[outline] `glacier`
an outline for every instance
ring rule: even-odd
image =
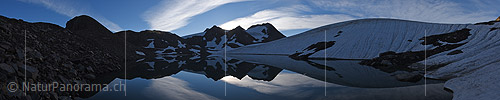
[[[349,59],[370,59],[378,57],[381,54],[389,51],[397,53],[426,51],[435,49],[448,44],[461,44],[456,47],[444,50],[431,55],[426,56],[426,59],[412,64],[408,67],[426,69],[430,66],[440,66],[438,69],[426,71],[425,77],[435,79],[447,80],[444,87],[453,91],[453,99],[458,100],[483,99],[497,100],[500,99],[500,84],[500,57],[496,57],[500,54],[500,38],[499,31],[500,23],[492,22],[472,24],[452,24],[430,23],[404,20],[375,18],[373,19],[363,19],[347,21],[328,25],[313,29],[296,35],[257,45],[250,45],[232,50],[228,51],[229,54],[276,54],[291,55],[298,52],[301,52],[311,45],[322,42],[331,41],[336,41],[333,46],[314,52],[309,52],[309,58],[324,58]],[[445,41],[445,39],[437,39],[429,40],[435,44],[426,43],[428,37],[437,36],[449,33],[452,33],[463,30],[467,31],[470,35],[459,41]],[[442,38],[458,38],[445,36]]]

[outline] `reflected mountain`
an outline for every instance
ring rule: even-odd
[[[272,81],[283,69],[289,70],[319,80],[328,82],[341,85],[353,87],[372,88],[386,88],[419,85],[424,84],[424,81],[420,79],[414,82],[407,82],[396,79],[395,76],[402,73],[412,73],[405,70],[401,70],[392,72],[388,72],[369,66],[360,65],[358,60],[327,60],[325,63],[325,60],[295,60],[286,56],[266,55],[230,55],[226,56],[227,61],[225,61],[223,55],[214,55],[202,57],[195,55],[158,55],[155,57],[144,56],[147,58],[142,58],[133,63],[128,64],[127,79],[143,78],[144,79],[155,79],[173,75],[182,71],[199,74],[203,75],[215,81],[219,80],[226,76],[231,76],[241,80],[243,77],[248,76],[254,80]],[[118,72],[115,77],[121,78],[125,78],[123,72]],[[426,83],[439,83],[442,81],[430,80]]]
[[[204,75],[208,78],[212,79],[215,81],[219,80],[226,76],[232,76],[241,79],[246,76],[248,76],[256,80],[270,81],[274,79],[283,69],[267,65],[248,62],[232,58],[227,58],[226,62],[223,57],[219,56],[214,56],[202,57],[187,55],[161,55],[153,58],[143,58],[137,62],[127,65],[131,66],[128,70],[127,75],[127,79],[141,78],[146,79],[154,79],[172,75],[183,71]],[[119,74],[118,78],[124,78],[123,74]],[[227,70],[223,69],[227,67]]]
[[[286,56],[268,55],[238,55],[232,54],[224,57],[224,55],[214,55],[202,57],[194,55],[165,55],[145,56],[137,61],[128,64],[127,75],[126,79],[123,71],[112,73],[96,79],[96,81],[112,83],[116,83],[128,79],[131,90],[138,93],[149,93],[145,96],[154,96],[150,97],[139,96],[136,98],[155,98],[155,96],[159,96],[170,99],[179,98],[192,98],[189,96],[176,96],[180,94],[166,91],[167,90],[173,90],[186,91],[181,95],[187,95],[200,96],[206,98],[229,99],[248,98],[244,94],[258,93],[259,97],[281,99],[285,98],[294,99],[304,99],[310,97],[333,98],[344,98],[340,94],[353,95],[358,93],[351,90],[359,91],[361,93],[371,93],[371,96],[384,95],[384,93],[376,93],[373,91],[381,91],[388,90],[401,92],[394,94],[412,97],[416,96],[420,97],[420,93],[410,95],[408,91],[423,91],[423,80],[415,82],[409,82],[397,80],[394,75],[400,73],[412,73],[401,70],[390,73],[376,68],[359,64],[360,60],[319,60],[295,60]],[[448,99],[449,95],[446,91],[442,90],[442,81],[432,80],[426,80],[433,92],[433,96],[425,97],[425,99],[431,98]],[[224,86],[215,86],[211,85],[219,82],[226,82],[234,86],[232,91],[238,94],[229,97],[212,94],[212,91],[222,90]],[[93,99],[97,98],[101,99],[107,97],[104,95],[124,95],[121,93],[108,93],[104,92],[96,96],[92,97],[96,92],[83,97]],[[190,78],[199,76],[204,77],[209,80],[199,79],[194,79],[197,81],[189,81]],[[306,94],[298,95],[290,95],[291,91],[303,91],[294,93],[308,92]],[[328,88],[329,96],[323,97],[324,92],[322,92],[324,88]],[[142,86],[146,86],[137,90],[132,87]],[[235,86],[245,88],[234,90]],[[152,91],[164,91],[160,93],[152,92]],[[148,83],[133,83],[138,81]],[[390,98],[377,98],[380,99],[392,99]],[[424,99],[422,98],[416,98],[415,100]],[[340,93],[338,94],[329,94],[331,93]],[[185,76],[188,72],[189,76]]]
[[[275,67],[292,71],[298,73],[303,74],[309,77],[324,81],[336,84],[353,87],[370,88],[382,88],[401,87],[406,86],[419,85],[424,84],[424,80],[420,80],[415,82],[409,82],[398,80],[393,76],[403,73],[413,73],[401,70],[390,73],[373,67],[361,65],[359,64],[360,60],[325,60],[308,60],[304,61],[292,59],[286,56],[279,56],[257,55],[235,55],[231,57],[253,63],[264,64]],[[428,80],[427,82],[428,84],[437,83],[441,83],[441,81],[433,80]]]
[[[237,86],[241,85],[244,87],[252,82],[247,80],[261,81],[269,83],[262,83],[258,82],[256,86],[259,84],[267,84],[277,82],[273,80],[284,70],[291,71],[298,74],[289,74],[296,77],[309,77],[310,81],[315,80],[314,84],[318,85],[314,91],[318,90],[321,86],[317,81],[324,81],[328,82],[329,86],[340,86],[358,88],[395,88],[413,86],[419,87],[424,84],[424,80],[420,80],[413,82],[402,81],[395,78],[395,75],[403,73],[413,73],[406,70],[398,70],[389,72],[369,66],[361,65],[358,63],[362,60],[296,60],[287,56],[273,55],[246,55],[230,54],[226,56],[222,55],[211,55],[207,56],[193,55],[182,55],[160,54],[154,53],[156,49],[149,49],[149,52],[145,50],[143,58],[138,59],[134,62],[128,63],[126,78],[124,71],[118,71],[113,73],[109,73],[105,75],[99,75],[92,83],[111,83],[116,81],[116,78],[129,80],[142,79],[150,80],[165,79],[181,81],[169,77],[182,72],[202,75],[216,82],[222,80]],[[79,97],[87,98],[91,97],[98,92],[92,93],[85,93]],[[442,81],[434,80],[427,80],[427,84],[443,83]],[[255,90],[265,93],[269,93],[259,89]],[[282,74],[282,78],[288,75],[288,74]],[[294,79],[295,78],[289,77],[286,80]],[[243,84],[236,81],[247,82]],[[225,76],[231,76],[229,79]],[[302,86],[293,86],[297,88]],[[268,92],[274,94],[276,92]]]

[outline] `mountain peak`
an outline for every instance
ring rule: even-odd
[[[258,26],[262,26],[271,27],[275,28],[274,27],[271,23],[261,23],[263,24],[258,24],[250,26],[248,29],[254,28]]]
[[[68,29],[74,32],[77,31],[81,31],[85,30],[90,31],[100,32],[113,33],[110,31],[104,26],[96,20],[93,18],[87,15],[81,15],[73,18],[66,23],[66,29]]]
[[[246,30],[240,26],[238,26],[232,30],[244,30],[242,31]]]
[[[253,36],[257,38],[258,38],[262,37],[261,42],[267,42],[279,39],[286,37],[285,35],[284,35],[275,28],[272,24],[268,23],[265,23],[261,24],[253,25],[247,29],[247,32],[251,34]]]
[[[217,26],[218,25],[213,25],[210,29],[223,29]]]

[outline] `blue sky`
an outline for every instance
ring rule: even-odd
[[[129,30],[139,31],[144,30],[159,30],[172,32],[181,36],[201,32],[210,27],[216,25],[226,29],[230,29],[240,26],[247,28],[252,25],[268,22],[272,24],[285,35],[290,36],[311,29],[325,25],[343,21],[366,18],[390,18],[439,23],[472,23],[493,20],[500,16],[500,0],[3,0],[0,4],[0,15],[20,19],[31,22],[45,22],[54,23],[64,27],[66,22],[76,16],[84,14],[92,16],[112,31]]]

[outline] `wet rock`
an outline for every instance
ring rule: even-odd
[[[59,100],[72,100],[70,97],[66,96],[61,96],[60,95]]]
[[[25,96],[25,99],[28,100],[33,100],[31,96]]]
[[[396,55],[397,53],[393,51],[389,51],[385,52],[381,53],[380,52],[379,57],[386,56]]]
[[[471,34],[470,33],[471,29],[465,28],[463,28],[463,29],[455,31],[448,33],[447,33],[436,35],[427,36],[419,39],[420,40],[424,40],[425,42],[420,43],[423,45],[427,45],[431,44],[435,46],[440,46],[444,43],[441,42],[453,43],[457,43],[464,40],[468,38],[468,36],[473,35]]]
[[[489,29],[491,30],[489,31],[492,31],[500,29],[500,27],[494,27]]]
[[[69,74],[76,75],[79,73],[74,69],[70,69],[69,72]]]
[[[36,50],[35,50],[33,51],[32,51],[30,56],[34,57],[32,58],[42,59],[43,57],[41,53]]]
[[[115,37],[120,37],[110,32],[105,34],[99,34],[103,32],[92,31],[96,29],[81,30],[77,33],[54,24],[46,23],[30,23],[15,19],[12,19],[0,16],[0,78],[1,82],[24,82],[24,77],[27,77],[28,82],[59,82],[60,84],[71,83],[75,80],[79,80],[82,82],[87,82],[89,78],[93,78],[98,77],[95,71],[105,71],[110,69],[115,70],[120,69],[119,59],[123,53],[116,50],[123,50],[115,47],[124,47],[117,45],[113,47],[103,47],[98,45],[103,43],[115,45],[123,43],[123,40],[98,41],[102,39],[91,40],[81,36],[88,36],[103,37],[111,39]],[[69,95],[78,96],[80,93],[50,92],[30,92],[26,94],[29,96],[23,96],[22,92],[0,92],[0,100],[18,100],[33,99],[37,100],[42,99],[60,99],[62,95],[69,96]],[[25,50],[24,40],[25,38],[23,33],[27,33],[28,45]],[[81,23],[72,23],[83,27],[97,26],[92,24],[86,25],[79,25]],[[84,58],[83,60],[71,61],[76,58]],[[27,65],[31,65],[25,67],[25,56]],[[66,99],[76,99],[71,97],[66,97]],[[113,52],[120,52],[116,54]],[[96,22],[95,24],[100,24]]]
[[[31,66],[25,65],[27,66],[19,66],[19,69],[23,71],[26,70],[26,73],[27,77],[31,77],[36,79],[38,76],[38,74],[39,70]]]
[[[21,49],[16,49],[16,51],[18,59],[24,59],[24,51]]]
[[[6,50],[2,48],[0,48],[0,55],[4,55],[4,53]]]
[[[65,84],[69,83],[69,81],[63,76],[59,75],[58,78],[59,76],[59,80],[62,80],[60,81],[64,83]],[[60,83],[60,84],[61,84],[62,83]]]
[[[334,43],[337,41],[330,41],[326,42],[318,42],[309,46],[301,51],[295,51],[297,52],[288,56],[291,58],[297,60],[305,60],[309,59],[309,56],[321,50],[323,50],[331,47],[336,44]]]
[[[476,23],[473,25],[493,25],[498,22],[500,21],[489,21],[487,22],[482,22]]]
[[[391,61],[387,60],[382,60],[380,63],[384,65],[391,66],[393,66],[393,63]]]
[[[67,68],[71,68],[71,65],[69,64],[62,64],[63,67]]]
[[[54,93],[55,92],[50,92],[50,99],[53,100],[58,100],[59,99],[58,94]]]
[[[0,81],[4,81],[8,78],[7,77],[5,74],[1,73],[0,74]]]
[[[85,67],[83,65],[79,64],[77,65],[76,65],[78,69],[78,71],[82,71],[82,73],[85,69]]]
[[[420,81],[423,77],[424,76],[420,73],[418,72],[414,72],[408,73],[410,72],[404,72],[406,73],[402,73],[394,75],[395,78],[400,81],[409,82],[416,82]]]
[[[396,70],[401,70],[412,71],[414,70],[407,67],[410,65],[423,60],[428,57],[437,54],[457,48],[467,43],[468,42],[462,43],[458,43],[467,39],[471,35],[469,31],[472,29],[464,28],[463,29],[455,31],[448,33],[441,34],[428,36],[418,39],[425,41],[420,44],[425,45],[429,45],[438,46],[433,49],[417,51],[409,51],[405,52],[397,53],[390,51],[379,54],[379,57],[371,59],[361,61],[360,64],[365,65],[371,66],[381,70],[385,72],[393,72]],[[433,68],[437,70],[437,67]],[[459,53],[458,51],[455,53]]]
[[[91,74],[86,74],[84,77],[88,79],[95,79],[97,77],[95,75]]]
[[[7,72],[7,74],[11,74],[17,72],[13,69],[15,68],[13,68],[9,65],[4,63],[0,63],[0,67],[2,70]]]
[[[11,46],[3,43],[1,45],[0,43],[0,48],[6,49],[10,49]]]
[[[89,67],[86,67],[86,70],[90,72],[94,72],[93,68],[91,66],[87,66]]]
[[[19,62],[16,64],[8,64],[13,66],[11,67],[14,68],[15,71],[18,71],[19,69],[18,65],[19,66],[23,63]]]
[[[409,64],[408,68],[416,70],[424,70],[425,69],[425,65],[420,63],[414,63],[410,65]]]

